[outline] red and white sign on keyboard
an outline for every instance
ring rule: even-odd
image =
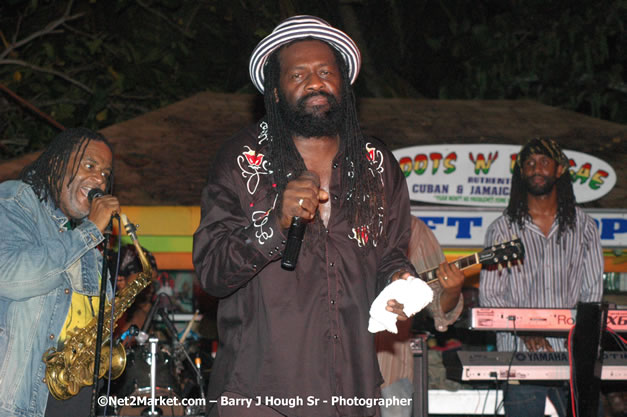
[[[547,309],[525,308],[471,308],[471,328],[477,330],[536,331],[568,331],[575,325],[576,315],[576,310],[572,309]],[[627,310],[608,310],[607,327],[618,332],[627,332]]]

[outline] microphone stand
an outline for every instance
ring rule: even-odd
[[[148,334],[148,332],[154,318],[154,316],[159,308],[161,303],[161,297],[164,293],[159,293],[155,298],[155,299],[147,315],[143,325],[142,324],[141,332],[144,333]]]
[[[171,334],[174,344],[175,358],[178,356],[177,353],[182,351],[194,371],[201,396],[204,402],[205,398],[202,374],[199,369],[197,369],[196,365],[189,355],[185,348],[184,344],[179,341],[176,328],[168,316],[168,312],[167,308],[160,308],[159,313],[166,327]]]
[[[91,402],[91,409],[90,416],[95,417],[96,415],[96,409],[98,389],[99,369],[101,356],[102,334],[104,326],[104,314],[106,298],[106,291],[108,279],[108,253],[109,249],[108,244],[112,231],[112,221],[110,221],[103,234],[104,235],[103,260],[100,287],[100,295],[98,317],[96,341],[94,361],[93,384]],[[113,337],[112,333],[109,337]]]

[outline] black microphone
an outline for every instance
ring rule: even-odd
[[[92,188],[88,193],[87,198],[89,202],[91,202],[96,198],[101,197],[105,195],[103,191],[101,189],[97,188]]]
[[[88,193],[87,197],[89,202],[92,203],[93,199],[104,196],[105,195],[104,193],[101,189],[97,188],[92,188]],[[105,233],[109,233],[110,235],[112,228],[112,221],[111,219],[105,231]],[[111,218],[115,218],[119,219],[119,215],[117,214],[113,214]]]
[[[306,227],[307,222],[300,217],[294,216],[289,229],[286,243],[282,258],[281,267],[286,270],[292,271],[295,269]],[[312,171],[304,171],[302,175],[312,180],[318,188],[320,185],[320,180],[318,174]]]

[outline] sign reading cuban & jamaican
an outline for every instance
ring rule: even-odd
[[[513,168],[520,145],[470,144],[431,145],[407,147],[393,151],[407,180],[411,200],[432,203],[492,207],[506,207],[509,197]],[[598,199],[609,192],[616,183],[616,173],[608,163],[591,155],[571,150],[563,150],[570,162],[569,174],[572,180],[576,199],[579,204]]]

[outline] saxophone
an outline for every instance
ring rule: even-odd
[[[64,400],[76,395],[83,386],[93,385],[93,376],[97,335],[97,315],[89,323],[86,327],[69,333],[62,350],[51,348],[45,352],[42,359],[46,365],[45,380],[51,394],[58,400]],[[121,213],[120,217],[127,233],[131,238],[141,262],[142,270],[138,277],[126,286],[115,299],[114,324],[114,330],[118,320],[131,305],[138,294],[152,282],[152,268],[138,242],[136,234],[136,226],[130,223],[125,215]],[[117,379],[123,372],[126,365],[126,351],[122,344],[118,343],[113,346],[113,353],[111,361],[111,379]],[[109,341],[111,330],[108,325],[103,327],[101,358],[98,375],[99,379],[103,377],[109,368],[110,345]],[[111,317],[111,304],[107,300],[104,311],[105,317]]]

